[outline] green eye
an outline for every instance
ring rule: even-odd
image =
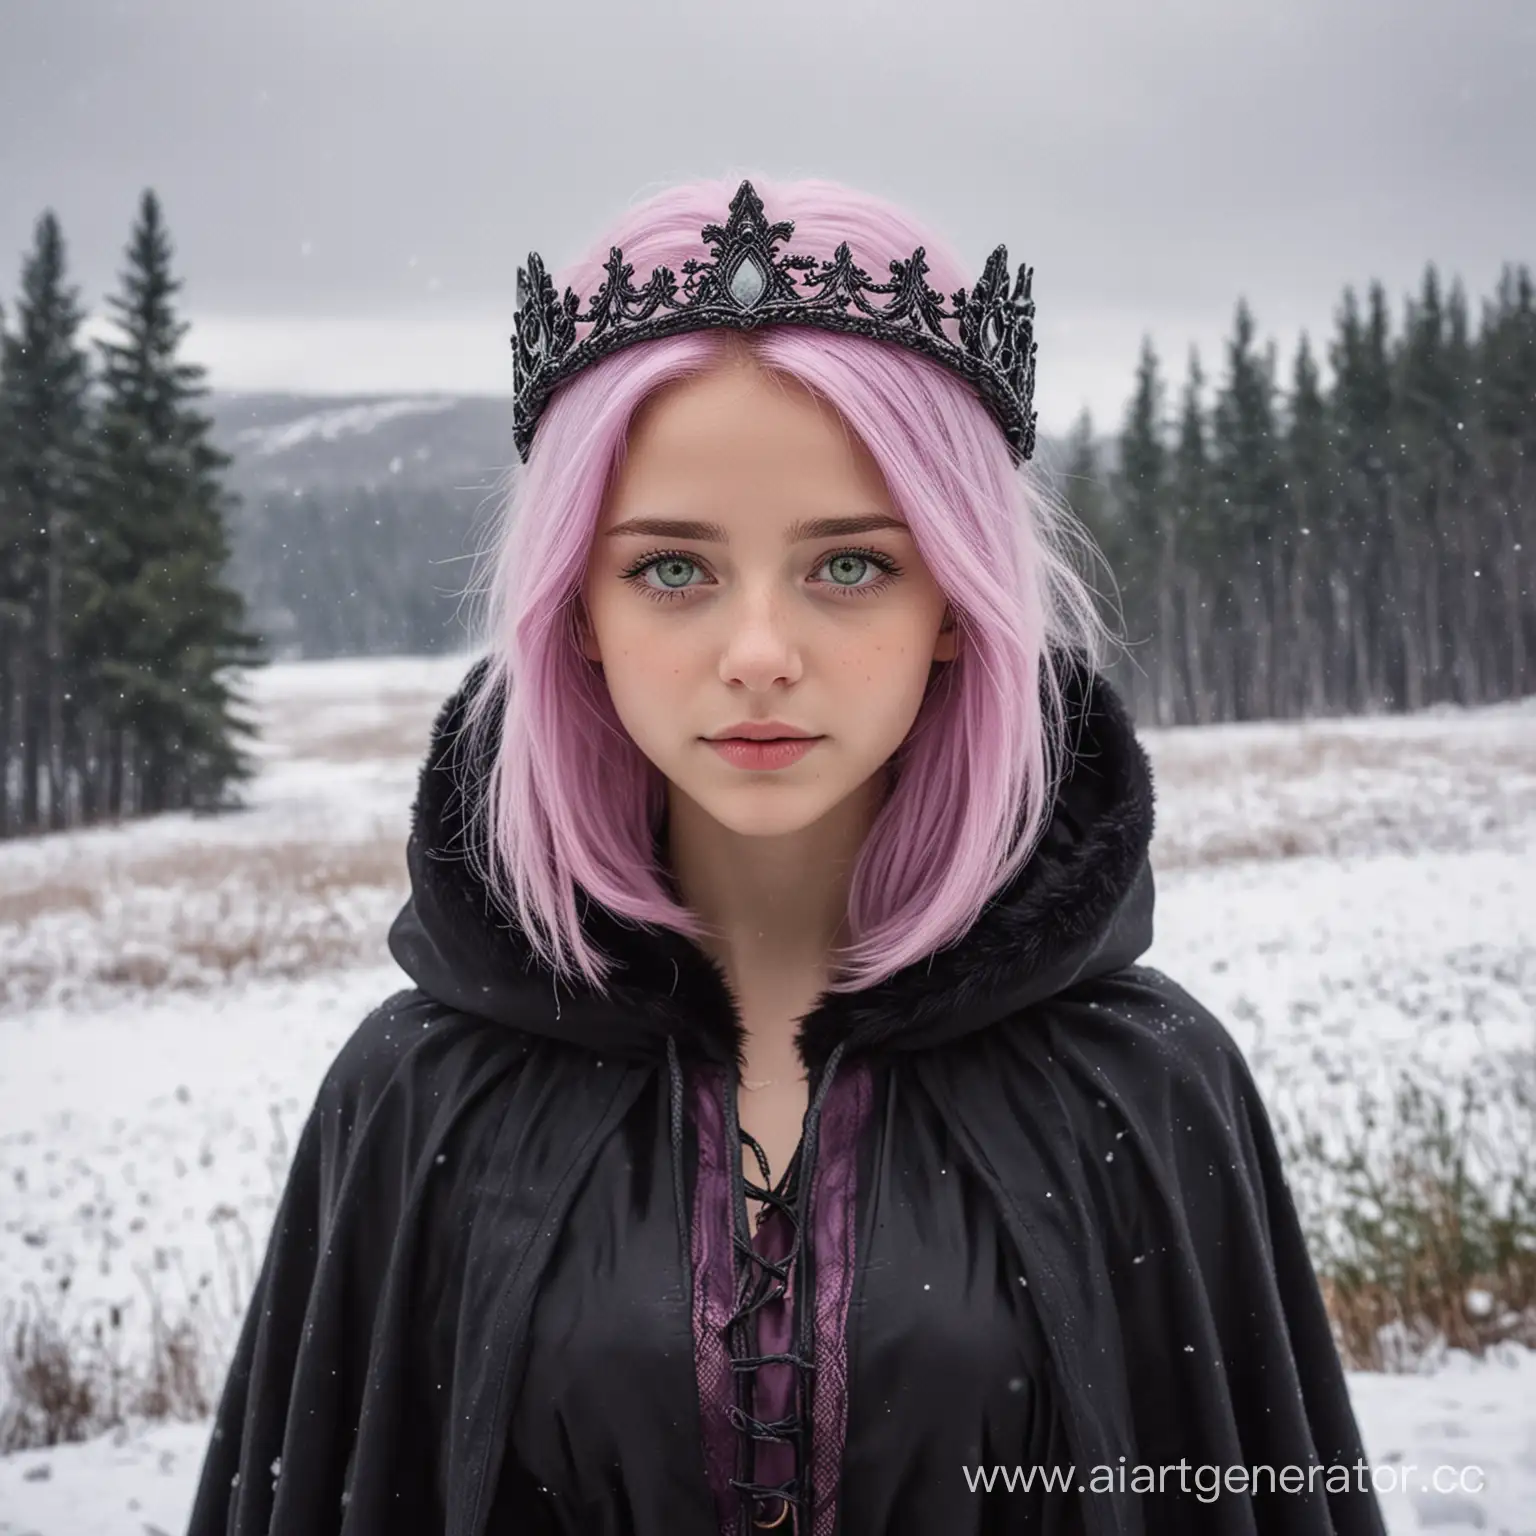
[[[664,583],[670,586],[675,585],[679,587],[686,585],[686,581],[674,583],[669,579],[668,572],[675,573],[678,567],[683,567],[689,569],[698,569],[693,562],[677,557],[672,557],[658,561],[655,568],[660,575]]]
[[[872,562],[865,556],[853,554],[831,556],[825,564],[835,568],[840,565],[846,568],[851,561],[859,566],[867,568]],[[842,584],[842,577],[834,574],[834,580]],[[855,575],[859,574],[856,569]],[[856,584],[851,582],[847,585]]]
[[[819,583],[847,596],[873,595],[885,590],[902,572],[902,567],[891,557],[877,550],[851,549],[836,552],[824,557],[817,568],[841,567],[841,574],[834,574],[832,581]],[[621,577],[655,600],[665,602],[684,596],[693,586],[706,584],[690,582],[688,573],[703,569],[702,562],[693,556],[677,550],[646,554],[621,573]],[[871,565],[883,572],[882,580],[859,584],[857,578]],[[653,569],[659,574],[660,585],[651,583],[646,578]],[[842,579],[851,574],[854,580]]]

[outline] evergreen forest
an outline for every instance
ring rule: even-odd
[[[1536,693],[1536,295],[1529,266],[1508,264],[1475,312],[1461,284],[1428,265],[1417,288],[1394,305],[1380,282],[1344,289],[1324,341],[1301,334],[1285,362],[1242,298],[1220,357],[1208,363],[1192,348],[1175,378],[1145,338],[1119,429],[1102,435],[1087,414],[1041,457],[1048,492],[1080,517],[1105,559],[1083,562],[1125,651],[1110,670],[1142,724],[1163,726],[1481,704]],[[143,193],[109,309],[112,333],[88,343],[57,217],[40,216],[13,303],[0,305],[0,837],[165,811],[226,809],[253,772],[239,682],[246,669],[276,659],[429,653],[464,646],[466,591],[489,497],[433,477],[232,490],[232,454],[217,444],[202,369],[184,360],[171,243],[156,194]]]

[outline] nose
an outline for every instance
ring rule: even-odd
[[[720,673],[722,680],[756,690],[765,689],[777,683],[796,681],[803,671],[802,641],[797,632],[798,617],[782,593],[765,584],[740,593],[719,607],[720,622],[726,627],[720,649]]]

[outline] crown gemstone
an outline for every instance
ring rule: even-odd
[[[768,279],[755,257],[749,254],[738,265],[729,282],[729,291],[741,308],[750,309],[760,300],[768,286]]]

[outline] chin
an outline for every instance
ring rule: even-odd
[[[696,794],[692,796],[714,820],[731,832],[743,837],[772,837],[794,834],[814,825],[833,808],[837,800],[826,795],[822,785],[814,793],[768,784],[744,785],[733,793]]]

